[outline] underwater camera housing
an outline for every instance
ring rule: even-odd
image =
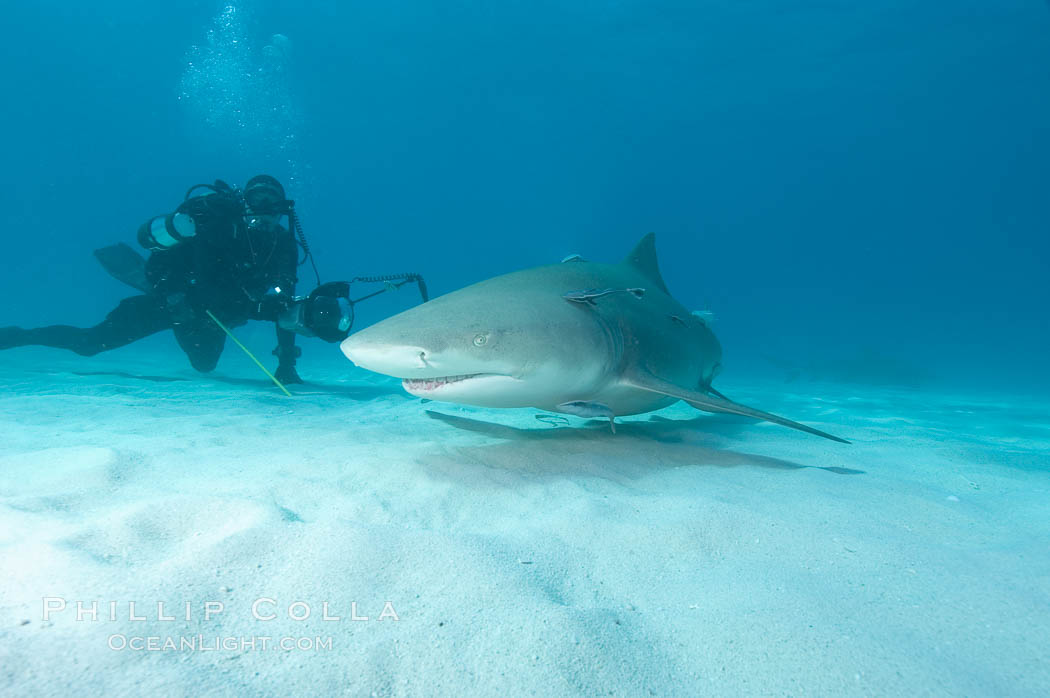
[[[307,336],[315,336],[329,343],[340,342],[348,336],[354,320],[353,302],[349,299],[349,282],[329,282],[316,287],[307,297],[299,297],[282,312],[278,319],[278,325],[283,329]]]
[[[390,290],[396,290],[407,283],[416,282],[423,302],[427,302],[429,298],[425,282],[419,274],[395,274],[372,277],[356,277],[350,281],[327,282],[318,286],[307,297],[296,297],[278,316],[278,325],[283,329],[307,336],[314,336],[330,343],[340,342],[349,336],[355,317],[354,306],[358,303]],[[356,282],[384,283],[384,288],[355,299],[350,299],[350,285]]]

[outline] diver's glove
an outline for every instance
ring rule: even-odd
[[[286,292],[278,285],[268,290],[257,303],[253,317],[257,319],[271,321],[278,321],[294,312],[294,308],[299,301],[295,296]]]

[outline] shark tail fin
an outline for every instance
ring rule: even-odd
[[[633,267],[653,282],[660,290],[669,295],[669,292],[660,272],[658,264],[655,246],[655,233],[647,233],[622,263]]]
[[[657,378],[646,372],[638,372],[626,378],[627,382],[634,387],[680,399],[701,411],[742,415],[796,429],[834,441],[849,444],[850,442],[812,427],[766,412],[733,402],[727,399],[680,387]]]

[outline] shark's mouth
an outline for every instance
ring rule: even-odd
[[[495,376],[499,374],[485,373],[475,373],[441,377],[433,377],[421,379],[415,379],[407,378],[403,379],[403,387],[410,392],[426,392],[433,391],[446,386],[482,377]]]

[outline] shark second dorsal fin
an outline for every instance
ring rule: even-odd
[[[662,291],[670,295],[659,269],[655,246],[655,233],[647,233],[622,263],[631,266],[648,278]]]

